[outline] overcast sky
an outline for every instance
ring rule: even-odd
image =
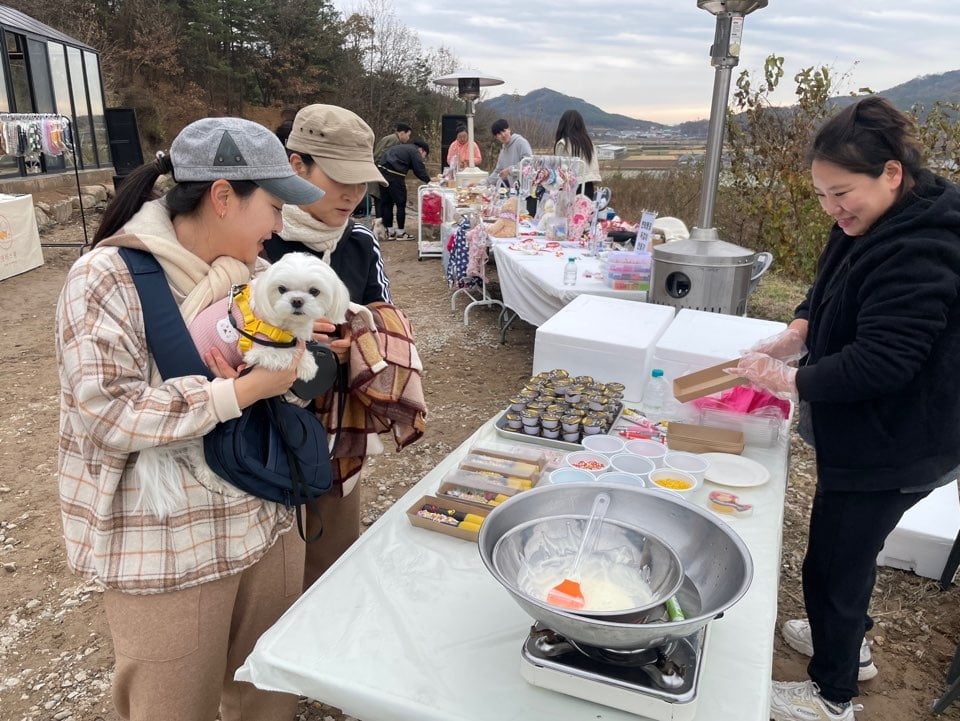
[[[505,85],[487,90],[486,97],[515,92],[522,94],[544,86],[583,99],[607,111],[667,124],[708,117],[714,74],[709,59],[716,17],[698,8],[696,0],[569,1],[482,0],[473,4],[439,0],[397,0],[395,7],[399,19],[418,34],[424,47],[448,46],[465,66],[503,78]],[[768,6],[755,11],[745,18],[740,65],[734,69],[734,80],[741,69],[759,72],[768,54],[784,55],[786,71],[777,100],[785,104],[793,101],[793,73],[806,66],[831,65],[837,73],[852,73],[844,92],[867,86],[874,90],[885,89],[919,76],[959,69],[960,8],[954,0],[769,0]],[[357,4],[348,0],[335,4],[344,11]]]

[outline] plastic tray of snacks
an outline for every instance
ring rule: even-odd
[[[529,435],[521,429],[515,430],[507,426],[507,414],[512,412],[509,407],[496,418],[495,427],[497,435],[513,442],[528,443],[568,451],[584,450],[580,442],[570,442],[562,439],[562,428],[560,438],[553,439],[538,435]],[[622,403],[618,403],[616,412],[612,421],[605,432],[609,434],[619,421],[623,408]]]

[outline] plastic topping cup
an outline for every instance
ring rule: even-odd
[[[663,460],[668,450],[666,446],[656,441],[650,440],[633,440],[625,443],[624,449],[627,452],[635,455],[647,457],[653,461],[656,467],[662,467],[664,462]]]
[[[648,485],[642,476],[636,474],[617,471],[612,471],[602,475],[599,480],[605,483],[613,483],[638,487],[645,487]]]
[[[585,437],[583,440],[584,449],[608,456],[612,456],[622,452],[624,448],[624,441],[616,436],[598,434]]]
[[[570,467],[565,467],[556,469],[549,474],[548,479],[551,485],[580,482],[591,482],[597,479],[592,473],[588,471]]]
[[[610,463],[608,458],[602,454],[588,451],[578,451],[569,453],[565,456],[564,461],[568,466],[587,471],[596,476],[606,471],[609,467]]]
[[[644,456],[635,455],[630,453],[622,453],[610,457],[610,464],[613,471],[628,473],[646,479],[651,472],[655,470],[655,465],[653,460]]]
[[[697,454],[679,451],[670,451],[664,457],[663,467],[683,471],[693,476],[700,482],[704,481],[705,472],[709,466],[709,461]]]
[[[649,476],[649,480],[652,487],[657,487],[675,492],[683,496],[687,496],[693,492],[702,485],[702,481],[698,481],[695,477],[685,472],[670,468],[660,468],[651,472]]]

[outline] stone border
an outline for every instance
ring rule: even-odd
[[[34,200],[34,211],[38,228],[41,232],[56,225],[69,223],[73,220],[75,211],[79,214],[80,203],[82,202],[84,210],[103,209],[109,199],[114,196],[114,189],[112,184],[94,184],[80,187],[81,195],[50,203],[42,201]]]

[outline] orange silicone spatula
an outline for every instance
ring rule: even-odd
[[[598,539],[603,520],[609,506],[610,498],[607,493],[600,493],[596,497],[577,552],[568,576],[548,592],[546,601],[552,605],[575,610],[583,609],[585,602],[579,582],[579,569],[582,559],[594,550]]]

